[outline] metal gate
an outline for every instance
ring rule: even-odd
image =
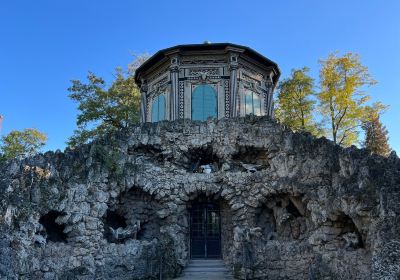
[[[193,205],[190,212],[190,224],[191,246],[191,258],[201,258],[210,259],[221,258],[221,231],[220,210],[217,204],[211,203],[199,203]]]

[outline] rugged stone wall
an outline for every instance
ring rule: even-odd
[[[266,118],[247,117],[202,123],[187,121],[165,122],[141,125],[74,150],[41,154],[31,158],[10,161],[0,166],[0,279],[156,279],[161,271],[164,277],[173,277],[179,274],[189,259],[189,232],[188,205],[200,196],[208,196],[221,203],[223,236],[222,241],[223,258],[236,277],[251,279],[400,279],[400,162],[395,154],[385,159],[355,148],[342,149],[324,138],[316,139],[307,134],[294,134]],[[124,239],[115,239],[112,232],[118,228],[133,229],[139,221],[141,226],[135,237],[128,234]],[[216,171],[209,174],[192,172],[193,165],[201,156],[201,163],[213,165]]]

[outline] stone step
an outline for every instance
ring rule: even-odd
[[[190,263],[186,266],[189,267],[225,267],[224,263]]]
[[[207,263],[214,263],[218,262],[220,263],[224,263],[223,260],[219,259],[194,259],[190,260],[190,263],[196,263],[200,262]]]
[[[199,272],[195,273],[185,273],[180,277],[175,279],[178,280],[212,280],[216,279],[221,280],[229,280],[234,279],[231,275],[227,273],[213,272]]]
[[[200,259],[196,260],[191,260],[187,266],[184,270],[181,276],[176,279],[183,280],[215,280],[234,279],[231,274],[231,273],[226,267],[223,261],[219,259],[213,260],[209,260]]]
[[[229,270],[224,267],[193,267],[189,267],[185,269],[185,272],[229,272]]]

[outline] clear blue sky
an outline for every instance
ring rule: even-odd
[[[335,50],[357,52],[379,84],[369,90],[374,99],[390,105],[391,109],[382,118],[389,131],[391,146],[400,153],[400,0],[372,1],[319,1],[216,1],[153,1],[57,0],[37,1],[1,0],[0,5],[0,113],[4,116],[3,135],[14,129],[33,127],[45,132],[50,137],[46,149],[64,149],[66,140],[75,129],[76,105],[67,96],[71,79],[85,79],[88,69],[110,81],[115,66],[126,66],[132,59],[132,53],[154,52],[177,44],[210,42],[230,42],[249,46],[278,63],[282,71],[282,77],[287,77],[291,68],[307,66],[311,68],[313,77],[318,78],[318,59],[323,58]]]

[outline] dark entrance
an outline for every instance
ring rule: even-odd
[[[198,202],[194,204],[193,203],[190,211],[190,225],[191,247],[191,258],[221,258],[221,226],[219,205],[207,202]]]

